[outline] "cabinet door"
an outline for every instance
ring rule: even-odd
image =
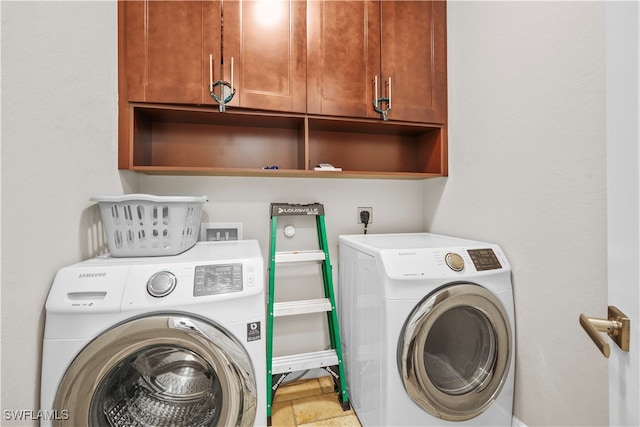
[[[308,114],[330,115],[352,117],[378,117],[372,109],[374,76],[380,74],[380,2],[367,0],[354,1],[310,0],[307,3],[308,22],[307,109]]]
[[[254,109],[258,109],[293,112],[306,112],[306,3],[298,0],[224,0],[223,5],[224,27],[223,39],[224,57],[224,80],[233,84],[237,93],[228,105]],[[231,60],[233,56],[234,71],[231,76]]]
[[[129,101],[137,101],[167,103],[212,104],[213,102],[209,94],[209,55],[219,59],[220,51],[220,2],[216,0],[190,1],[157,1],[122,1],[120,6],[125,8],[124,21],[119,23],[126,39],[121,45],[126,49],[127,91]]]
[[[392,108],[388,117],[393,120],[446,124],[447,112],[446,43],[446,5],[444,1],[433,1],[382,1],[381,25],[382,29],[381,46],[382,77],[386,81],[391,77]]]

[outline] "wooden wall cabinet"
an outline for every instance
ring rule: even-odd
[[[389,80],[391,80],[391,97],[392,105],[388,117],[392,120],[445,124],[447,115],[446,66],[446,4],[442,1],[382,1],[378,0],[352,1],[313,0],[308,2],[309,13],[308,26],[308,113],[313,114],[357,117],[380,118],[380,113],[374,111],[375,83],[377,77],[378,98],[389,97]],[[386,109],[386,104],[381,102],[380,107]]]
[[[238,91],[228,105],[246,108],[293,112],[306,112],[306,7],[304,2],[292,0],[249,1],[245,0],[160,1],[147,0],[143,1],[120,1],[120,25],[125,34],[122,47],[127,51],[124,56],[127,79],[127,100],[134,102],[142,102],[205,105],[217,105],[210,94],[210,81],[231,81]]]
[[[255,1],[239,0],[224,0],[224,63],[223,72],[224,80],[229,81],[233,80],[238,92],[228,105],[250,109],[304,113],[306,109],[306,3],[298,0],[259,0]],[[231,57],[235,58],[233,77],[231,73]]]
[[[126,99],[135,102],[145,102],[187,104],[214,104],[209,92],[209,55],[213,54],[219,62],[221,49],[220,26],[221,3],[216,0],[205,0],[201,1],[119,1],[120,60],[121,70],[126,72]]]
[[[363,1],[237,0],[165,1],[149,0],[132,2],[120,0],[119,11],[119,167],[151,174],[192,174],[325,177],[423,178],[447,175],[445,19],[444,1]],[[209,94],[210,55],[214,57],[213,80],[232,81],[231,60],[233,56],[233,82],[238,91],[222,114]],[[387,78],[392,77],[393,105],[387,122],[373,111],[373,76],[377,74],[381,91]],[[314,171],[314,166],[326,162],[342,168],[342,172]],[[220,31],[223,15],[224,31]]]

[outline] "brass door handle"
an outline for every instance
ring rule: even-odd
[[[608,318],[604,319],[588,317],[581,313],[579,317],[580,324],[605,357],[608,358],[610,354],[610,348],[608,343],[601,337],[600,332],[606,332],[617,345],[624,351],[629,351],[630,329],[630,319],[615,306],[608,306]]]

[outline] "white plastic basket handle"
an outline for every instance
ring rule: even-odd
[[[147,194],[128,194],[122,195],[92,196],[89,200],[99,202],[107,202],[114,203],[132,201],[145,201],[157,203],[179,202],[184,203],[196,203],[200,202],[203,203],[208,201],[207,196],[158,196]]]

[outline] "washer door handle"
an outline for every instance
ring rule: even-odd
[[[615,306],[608,306],[608,318],[604,319],[584,316],[586,315],[580,313],[579,320],[581,325],[595,344],[606,358],[609,358],[610,352],[609,344],[601,337],[600,332],[606,332],[617,345],[624,351],[629,352],[630,330],[630,319]]]

